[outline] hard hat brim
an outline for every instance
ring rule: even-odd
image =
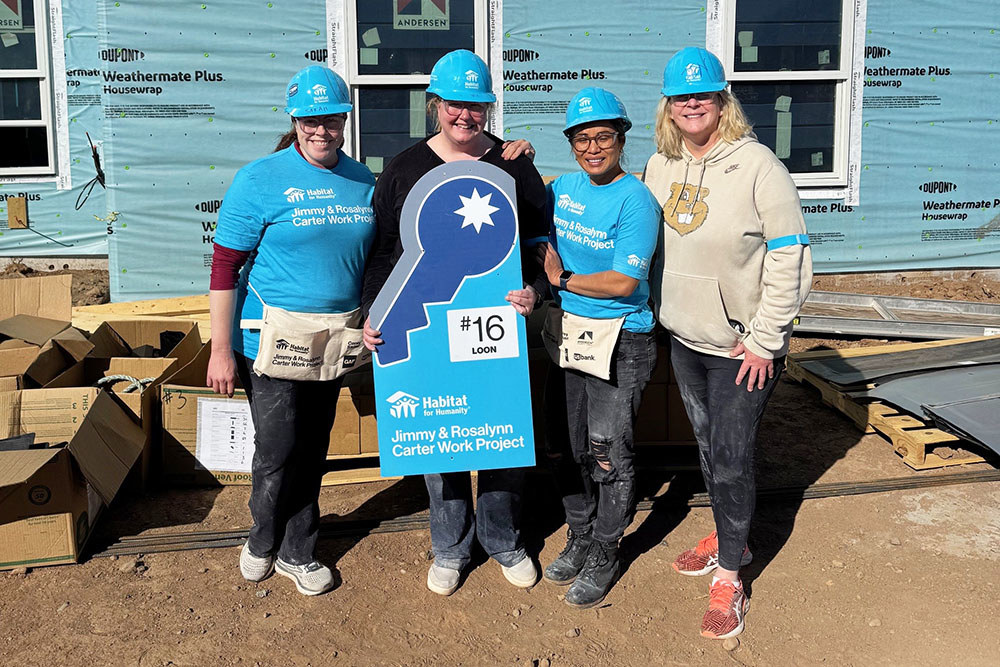
[[[694,94],[706,92],[720,92],[728,86],[728,82],[722,82],[687,85],[682,85],[670,87],[663,87],[661,90],[662,95],[668,97],[678,95]]]
[[[452,101],[478,103],[496,103],[496,96],[492,92],[447,90],[440,87],[434,86],[426,89],[426,93],[435,95],[443,100]]]
[[[573,123],[565,126],[563,132],[568,137],[572,135],[572,129],[595,122],[606,120],[616,120],[622,122],[625,133],[632,128],[632,122],[627,118],[611,113],[606,114],[596,114],[590,115],[583,121]]]
[[[331,104],[311,105],[307,107],[286,107],[285,112],[294,117],[305,117],[331,115],[342,113],[350,113],[353,109],[353,105],[348,103],[341,103],[337,104]]]

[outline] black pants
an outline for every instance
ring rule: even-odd
[[[252,489],[249,506],[253,522],[248,541],[249,551],[258,557],[276,554],[281,560],[294,565],[303,565],[313,561],[319,526],[319,494],[337,402],[343,380],[321,381],[304,381],[284,380],[258,375],[251,370],[253,361],[236,353],[237,370],[248,397],[255,430],[255,450],[252,462]]]
[[[783,369],[783,357],[774,361],[774,377],[767,380],[764,388],[748,392],[746,377],[740,385],[735,385],[735,379],[742,364],[742,360],[699,353],[671,338],[671,362],[685,408],[692,425],[699,448],[700,465],[712,505],[719,545],[719,565],[726,570],[738,571],[755,507],[756,490],[754,462],[755,444],[761,416]]]
[[[547,453],[554,469],[569,527],[575,532],[583,533],[593,529],[594,538],[603,542],[618,542],[631,522],[635,509],[635,486],[633,429],[643,391],[651,376],[656,360],[656,342],[653,334],[622,331],[612,359],[611,376],[607,381],[588,374],[564,369],[552,364],[546,386]],[[607,471],[597,463],[599,459],[611,464]]]

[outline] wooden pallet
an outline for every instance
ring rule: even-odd
[[[803,368],[800,362],[819,358],[840,357],[845,358],[953,344],[977,339],[959,339],[954,340],[860,348],[807,352],[789,355],[786,362],[786,373],[790,378],[818,389],[824,402],[846,415],[865,433],[878,433],[890,441],[894,450],[908,466],[916,470],[921,470],[983,462],[984,458],[973,453],[946,459],[932,451],[936,446],[967,443],[963,439],[932,426],[890,405],[881,402],[861,403],[853,400],[849,392],[842,391],[829,382]]]
[[[202,341],[207,342],[211,337],[208,294],[150,300],[102,304],[98,305],[74,307],[72,314],[72,325],[82,330],[92,332],[103,322],[109,320],[117,320],[140,319],[144,317],[167,317],[194,321],[198,323]]]

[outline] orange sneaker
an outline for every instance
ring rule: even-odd
[[[714,530],[710,535],[700,540],[695,548],[684,551],[672,564],[673,569],[681,574],[689,576],[699,576],[710,573],[718,567],[718,543],[717,534]],[[752,561],[752,554],[746,546],[741,558],[740,567],[747,565]]]
[[[741,634],[744,628],[744,617],[749,608],[749,601],[745,594],[742,585],[738,586],[727,580],[719,579],[713,583],[710,589],[710,602],[708,611],[704,615],[701,626],[701,636],[713,639],[726,639]]]

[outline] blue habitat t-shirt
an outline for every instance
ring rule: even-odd
[[[581,171],[561,176],[549,185],[549,204],[552,215],[551,239],[563,262],[565,268],[575,273],[588,274],[613,270],[640,281],[634,292],[626,297],[597,298],[576,294],[566,290],[556,290],[556,296],[564,310],[577,315],[598,319],[610,319],[625,316],[623,329],[634,332],[652,331],[654,319],[648,303],[649,296],[648,271],[659,233],[660,207],[645,185],[629,173],[608,185],[598,186],[591,183],[588,174]]]
[[[339,313],[352,311],[360,306],[361,281],[366,258],[375,233],[371,202],[375,180],[368,168],[338,150],[338,164],[332,169],[319,168],[306,161],[293,146],[253,162],[238,171],[220,209],[215,240],[221,246],[244,251],[255,250],[243,270],[238,288],[234,332],[238,330],[241,319],[258,320],[262,315],[262,303],[247,285],[248,281],[268,305],[294,311],[314,313]],[[243,329],[242,336],[234,335],[233,349],[249,358],[256,358],[259,345],[259,330]]]

